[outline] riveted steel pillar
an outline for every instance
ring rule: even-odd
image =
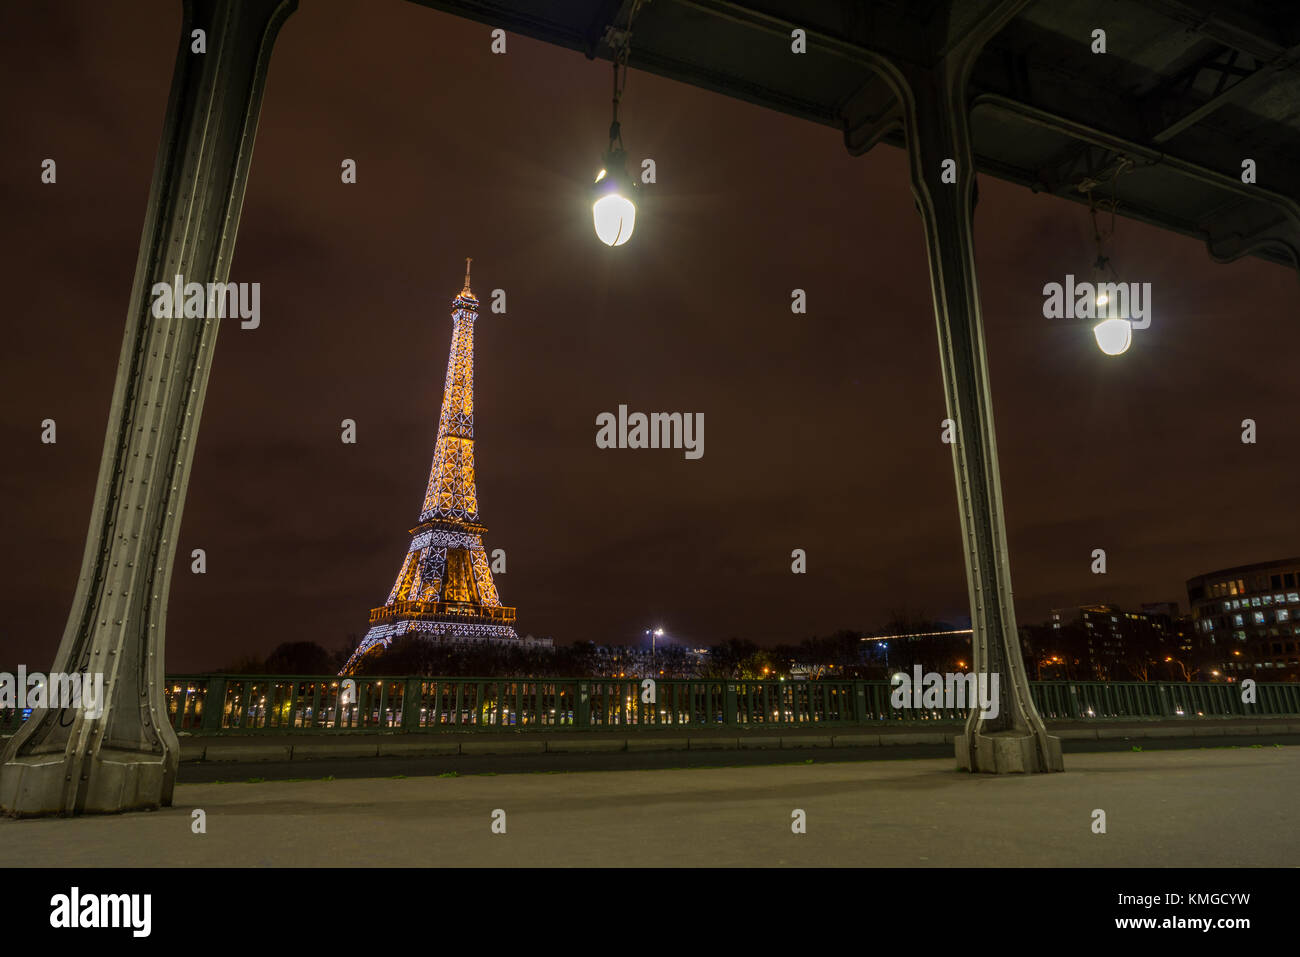
[[[219,319],[154,317],[151,292],[155,283],[224,282],[228,277],[271,50],[280,26],[296,8],[297,0],[188,0],[184,4],[179,50],[149,199],[88,536],[74,602],[56,657],[55,671],[103,674],[106,700],[98,717],[83,708],[37,709],[5,748],[0,775],[0,806],[11,815],[72,814],[154,808],[171,804],[179,756],[177,738],[168,721],[164,696],[164,629],[170,574]],[[196,30],[202,30],[205,52],[194,52]]]
[[[976,174],[968,120],[967,78],[978,51],[1024,4],[1022,0],[989,3],[986,15],[929,65],[897,64],[913,191],[925,228],[948,417],[955,423],[953,460],[972,620],[973,671],[998,677],[997,715],[984,715],[978,707],[970,711],[963,734],[956,739],[956,755],[961,768],[996,773],[1064,770],[1059,739],[1048,734],[1031,696],[1018,635],[1012,592],[990,384],[977,283],[973,236]],[[945,164],[951,173],[945,183]]]
[[[976,278],[972,227],[975,196],[975,169],[969,129],[968,76],[983,47],[1033,0],[950,0],[925,5],[925,12],[898,25],[883,17],[881,28],[894,31],[886,43],[866,31],[854,42],[806,28],[809,44],[823,54],[860,64],[886,82],[896,101],[883,109],[875,102],[865,119],[845,116],[845,145],[857,156],[901,124],[906,137],[913,190],[925,229],[948,415],[956,425],[953,459],[972,620],[974,670],[999,676],[998,714],[986,717],[972,709],[956,750],[962,768],[992,772],[1063,770],[1059,738],[1048,735],[1030,693],[1017,631],[1010,577],[987,364]],[[690,4],[787,40],[792,29],[806,27],[728,0],[689,0]],[[943,182],[944,160],[954,160],[955,181]]]

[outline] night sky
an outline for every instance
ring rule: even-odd
[[[925,251],[901,152],[885,145],[854,159],[836,131],[636,71],[629,76],[622,121],[631,158],[655,158],[659,182],[643,188],[633,241],[613,250],[595,240],[588,197],[609,122],[610,65],[512,34],[506,56],[490,55],[489,28],[399,1],[307,0],[282,29],[274,52],[230,280],[261,283],[261,328],[246,331],[228,320],[218,342],[177,553],[167,628],[168,670],[201,672],[300,638],[336,648],[388,594],[425,494],[463,257],[474,256],[474,291],[485,304],[475,337],[478,490],[488,549],[505,548],[509,572],[496,578],[504,603],[518,607],[520,634],[623,643],[658,625],[693,645],[740,637],[766,644],[883,625],[897,609],[963,623],[968,613],[950,449],[938,441],[944,405]],[[1186,601],[1184,579],[1213,569],[1296,554],[1300,461],[1297,276],[1256,259],[1218,266],[1197,241],[1121,219],[1113,259],[1124,278],[1153,283],[1153,323],[1118,360],[1097,351],[1087,322],[1042,318],[1042,285],[1086,272],[1094,255],[1086,208],[983,177],[976,234],[1014,585],[1020,622],[1042,621],[1051,607],[1090,601]],[[7,4],[0,11],[0,260],[7,303],[0,371],[3,440],[2,665],[50,665],[74,594],[177,41],[179,2]],[[689,462],[679,450],[598,450],[595,417],[623,403],[632,410],[705,413],[705,456]],[[492,288],[507,291],[506,316],[486,310]],[[1109,574],[1090,574],[1090,552],[1107,549]],[[790,313],[793,288],[808,290],[808,315]],[[208,574],[190,574],[191,549],[206,549]],[[1258,445],[1239,441],[1244,417],[1258,421]],[[807,550],[808,574],[791,574],[791,549]],[[57,185],[39,182],[44,157],[58,161]],[[340,183],[342,159],[358,161],[358,184]],[[340,442],[341,419],[357,420],[358,444]],[[56,419],[58,444],[41,444],[40,421]]]

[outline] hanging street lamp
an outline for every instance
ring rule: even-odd
[[[618,30],[611,26],[607,28],[605,41],[614,50],[613,67],[612,119],[609,131],[609,144],[602,158],[602,166],[594,182],[592,210],[594,227],[599,240],[610,246],[624,245],[631,237],[635,226],[636,206],[634,201],[635,183],[626,171],[626,152],[622,141],[619,108],[626,82],[632,23],[643,1],[634,0],[630,9],[626,29]]]

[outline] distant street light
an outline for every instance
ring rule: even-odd
[[[656,638],[663,637],[665,633],[663,628],[659,628],[652,631],[648,629],[644,633],[651,637],[652,649],[652,670],[656,663]]]

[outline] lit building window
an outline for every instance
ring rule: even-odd
[[[1233,617],[1233,624],[1237,626],[1241,626],[1244,624],[1242,614],[1236,614],[1231,617]]]
[[[1260,625],[1265,624],[1265,617],[1263,612],[1253,612],[1254,623]]]

